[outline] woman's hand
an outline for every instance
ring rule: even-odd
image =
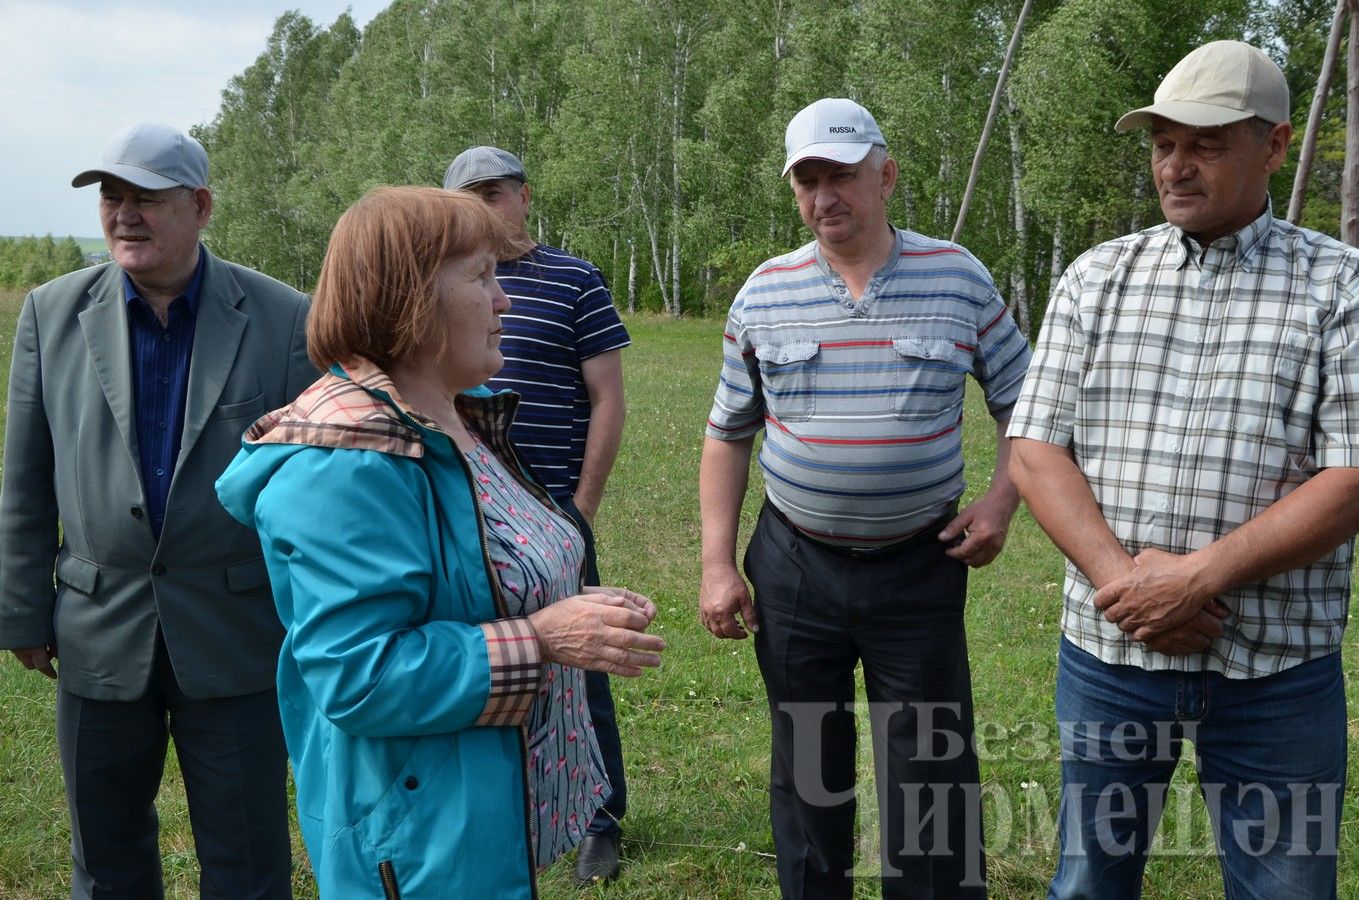
[[[625,589],[606,587],[587,588],[590,593],[568,597],[533,613],[527,617],[537,635],[545,661],[634,678],[644,669],[661,665],[659,653],[666,647],[663,637],[644,633],[656,614],[655,605],[645,597]]]

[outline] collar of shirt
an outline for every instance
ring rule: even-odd
[[[176,301],[184,300],[189,314],[195,316],[200,296],[205,264],[206,251],[200,243],[198,250],[198,261],[192,278],[185,290]],[[146,302],[140,297],[136,287],[127,273],[123,271],[123,289],[125,302],[130,306],[136,301]]]
[[[874,273],[857,301],[850,297],[848,289],[842,277],[827,261],[822,251],[819,241],[812,241],[813,252],[816,265],[833,287],[838,301],[849,309],[865,310],[876,296],[879,287],[892,273],[900,260],[905,247],[903,231],[889,224],[887,226],[893,230],[894,244],[888,258]]]
[[[1273,222],[1272,199],[1268,199],[1262,213],[1244,227],[1233,234],[1222,237],[1205,247],[1178,227],[1173,228],[1182,253],[1177,269],[1182,269],[1192,261],[1201,259],[1208,249],[1215,248],[1234,253],[1239,264],[1249,271],[1264,244]]]

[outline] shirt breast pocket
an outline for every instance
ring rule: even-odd
[[[818,341],[801,340],[775,344],[762,344],[756,347],[766,408],[777,419],[784,422],[807,421],[815,413],[815,398],[820,346]]]
[[[893,339],[895,377],[894,408],[896,418],[905,421],[919,422],[938,418],[959,408],[962,401],[966,368],[964,354],[951,339],[939,338],[902,337]]]
[[[1230,379],[1231,403],[1228,409],[1230,426],[1233,431],[1256,440],[1286,448],[1293,457],[1310,455],[1314,412],[1320,397],[1319,339],[1300,332],[1288,332],[1276,345],[1225,356],[1218,362],[1218,369]]]

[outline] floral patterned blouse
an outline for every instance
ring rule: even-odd
[[[529,818],[535,837],[537,866],[544,867],[579,843],[596,810],[608,796],[609,788],[586,703],[584,671],[552,663],[546,664],[536,701],[527,723],[533,814]],[[577,593],[583,556],[583,541],[567,515],[547,508],[518,482],[475,434],[476,446],[466,454],[478,487],[477,495],[487,528],[488,549],[498,575],[509,616],[525,616],[553,602]]]

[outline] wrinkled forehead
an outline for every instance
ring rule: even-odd
[[[525,184],[517,179],[505,177],[484,180],[472,183],[461,189],[484,196],[497,190],[511,192],[516,192]]]
[[[160,199],[191,191],[188,187],[178,185],[168,188],[154,190],[140,187],[129,182],[110,176],[106,176],[100,180],[99,193],[101,197],[124,196],[135,196]]]
[[[827,159],[810,158],[799,161],[790,171],[790,176],[796,180],[811,179],[842,172],[856,172],[864,163],[847,164]]]
[[[1201,126],[1178,122],[1158,115],[1152,117],[1150,129],[1152,135],[1176,134],[1191,135],[1198,137],[1226,138],[1241,132],[1244,122],[1237,122],[1214,126]]]

